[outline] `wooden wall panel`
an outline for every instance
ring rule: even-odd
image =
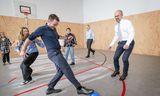
[[[129,19],[133,23],[135,30],[136,35],[135,36],[135,43],[136,41],[135,47],[133,51],[134,53],[147,55],[151,55],[160,56],[160,26],[160,12],[159,10],[157,11],[150,12],[139,14],[134,15],[130,16],[127,16],[123,18]],[[93,48],[97,49],[101,49],[106,50],[106,49],[110,43],[114,35],[114,27],[115,23],[116,23],[114,19],[110,19],[110,20],[99,21],[95,22],[87,23],[91,26],[95,33],[95,41],[96,41],[94,45],[93,44]],[[111,50],[114,51],[115,49],[115,48]],[[85,32],[85,29],[84,30]]]
[[[135,47],[133,51],[134,53],[146,55],[151,55],[160,56],[160,42],[159,44],[160,38],[160,10],[156,11],[155,11],[139,14],[137,14],[129,16],[123,17],[132,21],[133,25],[134,25],[136,34],[135,36],[135,40],[136,42]],[[57,28],[59,34],[63,36],[66,34],[65,28],[69,27],[71,28],[73,33],[76,35],[78,43],[78,46],[76,47],[86,48],[85,34],[86,30],[86,25],[89,24],[92,28],[95,33],[95,43],[93,44],[93,48],[97,49],[101,49],[106,50],[112,39],[114,35],[114,27],[115,23],[116,23],[114,19],[110,19],[106,20],[94,22],[93,22],[85,24],[72,23],[68,22],[60,22],[59,26]],[[0,32],[5,32],[6,34],[11,40],[15,40],[17,37],[21,27],[24,25],[24,18],[12,17],[4,16],[0,16]],[[32,32],[38,27],[44,25],[46,21],[45,20],[33,19],[29,19],[29,26],[30,32]],[[45,53],[46,52],[45,49],[39,48],[41,49],[39,49],[41,53]],[[13,57],[17,56],[15,52],[12,51],[11,53]],[[115,47],[111,50],[114,51],[116,47]]]
[[[25,23],[23,22],[25,22],[24,18],[13,17],[5,16],[0,16],[0,32],[5,32],[5,35],[6,33],[7,37],[9,37],[11,41],[16,40],[18,37],[19,32],[21,27],[25,25]],[[59,34],[63,36],[66,34],[66,31],[65,31],[67,27],[70,27],[71,28],[73,33],[76,35],[78,43],[77,47],[83,47],[84,44],[78,41],[82,41],[81,38],[81,37],[85,37],[83,35],[83,25],[81,24],[74,23],[60,22],[59,26],[57,28]],[[46,21],[46,20],[30,19],[29,20],[29,29],[31,34],[34,30],[35,30],[40,26],[45,25]],[[11,50],[11,56],[16,57],[14,56],[18,56],[16,52],[12,51],[15,49],[13,47]],[[41,54],[42,53],[46,53],[46,50],[42,48],[39,48]]]

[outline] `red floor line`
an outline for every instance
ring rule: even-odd
[[[10,83],[15,80],[16,80],[18,76],[16,77],[15,77],[8,81],[8,83]],[[37,72],[35,71],[34,71],[35,73]],[[47,62],[46,64],[48,64]],[[48,67],[48,66],[47,65],[47,67]],[[42,68],[42,70],[43,70],[43,69]],[[38,69],[38,71],[39,71],[39,70]]]
[[[40,88],[46,86],[47,86],[47,84],[43,84],[43,85],[38,86],[25,91],[19,93],[14,95],[15,96],[19,96],[23,94],[27,93]]]
[[[77,73],[75,75],[78,75],[91,70],[99,67],[103,67],[109,69],[113,71],[111,68],[105,67],[100,65],[100,64],[98,64],[92,61],[87,60],[87,61],[91,62],[97,65],[97,66],[81,71]],[[21,92],[13,96],[20,96],[21,95],[35,90],[48,85],[47,84],[43,84],[43,85],[38,86],[25,91]],[[123,90],[122,90],[121,96],[125,96],[125,93],[126,93],[126,84],[125,84],[125,81],[122,81],[122,85],[123,85]],[[66,78],[63,78],[61,80],[65,80]],[[86,59],[85,59],[86,60]]]
[[[126,90],[126,86],[125,81],[122,81],[123,89],[121,95],[121,96],[125,96]]]
[[[98,65],[97,66],[90,68],[89,68],[85,70],[83,70],[74,74],[74,75],[78,75],[83,73],[97,68],[101,66]],[[68,78],[64,77],[62,78],[60,79],[62,80],[66,79]]]
[[[7,82],[10,83],[16,79],[16,77],[12,78],[12,79]]]
[[[47,86],[49,84],[44,84],[39,86],[38,86],[27,90],[16,94],[13,96],[19,96],[26,93],[30,92],[43,87]],[[89,68],[85,70],[83,70],[79,72],[75,73],[75,75],[78,75],[86,72],[97,68],[101,66],[98,65],[96,66],[95,66],[91,68]],[[61,78],[61,80],[65,80],[67,78]]]
[[[10,83],[16,79],[18,78],[16,77],[14,77],[14,78],[8,81],[8,83]],[[50,64],[51,63],[47,63],[45,64]],[[44,66],[47,67],[51,65],[49,65],[48,66]],[[37,72],[36,70],[35,73]],[[38,69],[38,71],[39,71],[39,70]]]
[[[125,96],[126,90],[126,86],[125,81],[122,81],[122,89],[121,96]],[[81,57],[78,57],[85,60],[86,60],[95,64],[95,65],[99,65],[100,66],[108,69],[112,71],[114,71],[114,70],[108,67],[102,66],[101,65],[96,63],[93,61],[88,60]],[[120,75],[119,76],[120,78]]]

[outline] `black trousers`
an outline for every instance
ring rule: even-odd
[[[96,51],[91,48],[93,41],[93,39],[87,39],[87,46],[88,52],[87,56],[90,56],[90,52],[92,52],[92,53]]]
[[[10,62],[10,53],[2,53],[3,64],[4,63],[5,63],[7,62],[5,61]]]
[[[128,60],[131,53],[134,47],[135,41],[134,43],[134,39],[129,46],[129,48],[128,49],[124,49],[123,46],[125,45],[126,41],[119,42],[114,55],[114,63],[115,71],[119,71],[120,67],[119,66],[119,59],[123,52],[123,55],[122,60],[124,65],[123,70],[123,74],[128,74],[129,64],[129,60]]]
[[[57,71],[57,72],[50,82],[49,81],[48,87],[50,88],[54,88],[55,86],[61,78],[63,75],[64,74],[69,81],[78,89],[81,87],[80,83],[78,81],[75,77],[72,70],[66,60],[62,54],[60,50],[52,50],[48,52],[48,56],[51,61],[55,64]]]
[[[37,52],[33,52],[35,53],[27,54],[29,55],[25,58],[24,59],[21,64],[20,67],[21,68],[24,81],[28,81],[32,80],[31,73],[32,75],[32,68],[30,66],[36,59],[39,53]]]

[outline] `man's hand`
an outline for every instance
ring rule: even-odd
[[[130,46],[125,44],[123,47],[124,49],[128,49],[129,47]]]

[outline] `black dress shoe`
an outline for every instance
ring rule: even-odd
[[[75,65],[75,63],[73,62],[69,65]]]
[[[93,56],[95,53],[95,51],[93,51]]]
[[[88,95],[93,93],[95,91],[92,89],[88,89],[84,87],[82,87],[82,88],[78,90],[77,88],[77,93],[80,94]]]
[[[118,79],[121,81],[125,80],[128,74],[124,74]]]
[[[91,56],[86,56],[86,58],[89,58]]]
[[[62,91],[61,89],[56,89],[48,88],[46,91],[46,95],[48,95],[54,93],[58,93]]]
[[[111,77],[115,77],[117,75],[121,73],[118,71],[114,71],[114,72],[111,76]]]

